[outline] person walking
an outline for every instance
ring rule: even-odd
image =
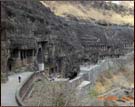
[[[21,81],[21,76],[18,76],[19,84]]]

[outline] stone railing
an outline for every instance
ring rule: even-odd
[[[32,73],[29,78],[25,80],[21,86],[20,86],[16,92],[16,93],[15,97],[17,102],[19,106],[25,106],[24,102],[22,101],[25,99],[32,88],[33,83],[37,80],[41,79],[42,75],[42,72],[34,72],[36,73]]]

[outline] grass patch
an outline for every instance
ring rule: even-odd
[[[36,82],[34,85],[34,89],[32,94],[30,98],[25,99],[25,103],[28,105],[33,106],[67,106],[76,105],[78,102],[78,100],[76,96],[75,91],[74,89],[68,89],[65,84],[57,82],[52,82],[45,79],[44,80]]]
[[[89,93],[90,97],[92,97],[96,98],[97,97],[99,93],[97,91],[95,87],[91,87],[93,88],[90,88],[90,92]]]
[[[132,15],[126,14],[122,15],[124,14],[119,14],[112,10],[107,10],[99,9],[92,7],[87,7],[86,9],[86,7],[82,5],[77,3],[75,4],[76,3],[64,2],[59,2],[53,1],[55,2],[44,2],[45,7],[46,5],[51,8],[51,10],[56,14],[54,15],[66,17],[68,15],[75,16],[75,17],[80,19],[89,20],[93,19],[98,22],[111,23],[111,24],[126,25],[124,24],[129,25],[134,25],[134,16]]]

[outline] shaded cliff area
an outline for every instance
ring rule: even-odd
[[[11,65],[13,70],[14,69],[19,66],[23,66],[27,64],[26,63],[30,66],[31,63],[33,67],[35,65],[33,64],[32,64],[36,59],[38,47],[38,44],[47,44],[45,45],[44,46],[44,53],[47,61],[46,62],[46,66],[48,65],[52,71],[53,72],[55,66],[60,66],[56,68],[58,72],[59,71],[63,72],[65,76],[70,75],[67,73],[73,72],[77,72],[79,71],[78,60],[77,56],[78,57],[75,53],[79,51],[76,50],[80,50],[81,46],[75,34],[71,34],[72,30],[62,21],[57,17],[47,8],[43,6],[40,2],[36,1],[30,1],[24,0],[22,1],[3,1],[2,4],[2,38],[6,38],[1,42],[6,44],[7,46],[7,43],[5,42],[9,41],[10,43],[7,47],[3,46],[2,47],[2,59],[6,62],[4,63],[0,63],[4,66],[2,69],[3,73],[11,70]],[[21,60],[18,60],[19,56],[18,50],[20,50],[20,56]],[[30,59],[30,62],[26,61],[26,59]],[[10,65],[7,65],[9,61]],[[6,51],[6,54],[4,52]],[[5,55],[8,54],[8,58],[7,55]]]

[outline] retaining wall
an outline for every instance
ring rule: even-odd
[[[30,77],[23,82],[23,85],[20,86],[16,92],[16,93],[15,97],[17,102],[19,106],[25,106],[25,103],[24,105],[23,101],[27,96],[31,89],[34,82],[37,80],[41,79],[42,75],[43,72],[36,72],[32,74],[31,73]]]

